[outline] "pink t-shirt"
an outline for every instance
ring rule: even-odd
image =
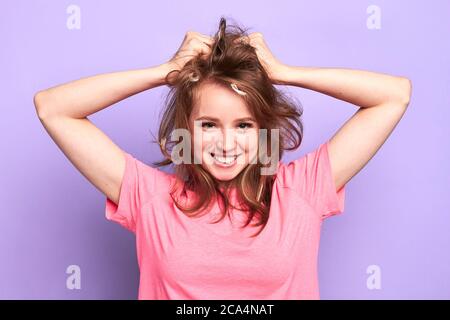
[[[255,238],[247,237],[261,228],[249,226],[243,229],[239,228],[246,214],[234,209],[232,219],[226,217],[217,224],[208,223],[218,216],[219,208],[217,201],[209,213],[199,218],[189,218],[176,207],[169,194],[170,186],[176,176],[145,164],[125,152],[126,164],[118,206],[106,197],[106,218],[116,222],[135,233],[138,262],[140,272],[139,299],[208,299],[272,299],[276,300],[299,299],[319,299],[317,264],[321,225],[326,218],[344,211],[345,186],[336,192],[328,156],[328,140],[315,150],[286,164],[280,161],[273,189],[269,220],[263,231]]]

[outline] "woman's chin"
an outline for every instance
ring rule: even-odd
[[[213,164],[208,166],[207,169],[211,174],[214,178],[220,181],[229,181],[235,178],[243,168],[242,164],[238,164],[232,167],[228,168],[218,167]]]

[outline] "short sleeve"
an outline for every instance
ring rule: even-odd
[[[328,146],[329,140],[322,144],[314,151],[308,153],[302,157],[281,166],[278,174],[281,181],[285,186],[293,189],[311,205],[317,212],[322,220],[329,217],[344,212],[345,189],[345,185],[338,190],[336,190],[331,167],[328,151]]]
[[[108,198],[106,198],[105,213],[106,219],[116,222],[130,231],[136,233],[136,225],[140,217],[142,207],[155,193],[156,185],[158,185],[158,191],[162,191],[164,186],[169,184],[170,180],[170,174],[164,172],[156,168],[154,168],[140,161],[127,152],[123,151],[125,159],[125,168],[121,184],[118,205]]]

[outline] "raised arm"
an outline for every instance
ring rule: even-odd
[[[409,78],[362,70],[335,68],[289,66],[279,61],[270,51],[261,33],[255,32],[237,41],[247,42],[255,48],[259,59],[274,84],[291,85],[319,92],[360,107],[355,113],[329,140],[329,156],[335,185],[337,191],[344,185],[365,166],[381,147],[393,131],[406,111],[410,101],[412,90],[412,84]]]
[[[200,54],[208,55],[213,41],[211,37],[192,31],[188,31],[174,56],[166,63],[149,68],[102,74],[81,79],[40,91],[34,97],[34,102],[38,116],[44,127],[53,140],[71,162],[90,182],[114,203],[118,204],[122,180],[125,170],[125,159],[123,151],[100,130],[88,120],[88,116],[126,98],[143,91],[166,83],[166,76],[173,70],[181,70],[188,61]]]
[[[164,84],[164,79],[168,71],[169,65],[163,64],[150,68],[102,74],[77,80],[44,90],[38,92],[34,97],[34,102],[39,119],[52,139],[70,161],[94,186],[115,203],[118,203],[122,178],[125,168],[125,159],[122,150],[86,117],[130,96],[148,89]]]
[[[409,104],[412,88],[411,82],[408,78],[361,70],[334,68],[292,67],[285,68],[284,77],[284,83],[301,87],[316,91],[350,103],[359,107],[352,117],[343,124],[329,140],[329,156],[336,188],[337,191],[363,168],[378,151],[393,131],[405,113]]]

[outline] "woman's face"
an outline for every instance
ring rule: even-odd
[[[228,89],[216,84],[204,83],[199,89],[190,119],[190,126],[195,129],[191,133],[193,150],[196,163],[201,162],[202,167],[209,172],[219,181],[228,181],[234,178],[250,163],[256,163],[258,148],[258,132],[259,127],[254,118],[249,111],[242,96],[235,92],[232,88]]]

